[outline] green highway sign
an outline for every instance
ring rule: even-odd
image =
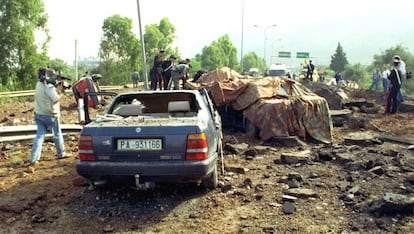
[[[281,58],[290,58],[291,56],[291,52],[281,51],[279,51],[278,56]]]
[[[309,52],[297,52],[296,55],[297,58],[309,58]]]

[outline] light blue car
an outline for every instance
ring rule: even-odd
[[[113,98],[103,114],[92,121],[87,117],[87,123],[81,132],[79,143],[79,153],[76,168],[78,174],[96,184],[100,184],[108,182],[133,182],[138,189],[154,188],[157,182],[186,183],[200,182],[205,187],[211,189],[216,188],[218,181],[218,160],[222,145],[222,128],[221,119],[212,102],[206,90],[165,90],[163,91],[140,91],[120,94]]]

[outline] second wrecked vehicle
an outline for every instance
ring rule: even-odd
[[[200,182],[205,188],[216,188],[218,181],[217,163],[222,141],[221,119],[205,90],[172,90],[170,91],[146,91],[126,93],[117,95],[107,107],[104,114],[86,125],[81,132],[79,143],[79,158],[76,164],[77,173],[95,183],[101,183],[114,181],[133,182],[140,189],[153,188],[157,182],[187,183]]]

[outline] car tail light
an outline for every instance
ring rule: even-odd
[[[79,141],[79,159],[82,161],[95,161],[96,159],[93,148],[92,136],[82,135],[81,134]]]
[[[187,137],[186,156],[185,155],[186,160],[203,160],[207,158],[207,152],[208,146],[205,133],[200,133],[202,134],[189,134]]]

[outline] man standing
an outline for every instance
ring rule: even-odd
[[[138,88],[138,82],[140,77],[138,72],[136,71],[135,70],[132,74],[132,76],[131,76],[133,84],[133,88]]]
[[[154,56],[153,66],[150,72],[151,82],[151,90],[156,90],[157,88],[157,84],[159,85],[160,91],[162,88],[161,84],[162,82],[162,74],[163,68],[162,70],[163,57],[165,53],[165,51],[164,50],[160,50],[158,54]]]
[[[37,163],[40,158],[45,135],[48,130],[52,130],[54,145],[55,143],[57,154],[57,159],[65,158],[65,148],[64,141],[59,122],[60,112],[59,95],[57,94],[55,86],[56,82],[56,76],[51,77],[48,75],[47,69],[39,69],[38,76],[38,81],[36,85],[34,105],[35,116],[34,117],[37,127],[36,137],[35,137],[29,162],[31,164]]]
[[[313,60],[309,60],[309,63],[307,69],[307,78],[309,81],[313,81],[314,64],[313,66],[312,61]]]
[[[373,87],[375,87],[375,91],[378,91],[378,85],[381,78],[381,76],[379,72],[379,69],[375,69],[377,70],[373,73],[372,78],[372,82],[370,87],[369,90],[372,90]]]
[[[169,59],[164,61],[162,65],[163,71],[163,82],[164,90],[166,90],[168,89],[168,85],[170,81],[171,77],[171,69],[173,68],[176,58],[174,55],[170,55]]]
[[[385,94],[388,90],[388,77],[390,73],[390,72],[387,66],[384,66],[383,69],[382,76],[382,80],[383,90]]]
[[[406,78],[406,65],[404,61],[403,61],[399,55],[394,55],[393,60],[395,61],[399,61],[398,69],[401,73],[401,82],[403,82]],[[401,91],[401,89],[400,88],[397,95],[399,103],[404,101],[404,97]]]
[[[398,70],[398,68],[400,61],[394,58],[393,63],[393,68],[390,73],[389,77],[390,83],[390,89],[387,95],[387,99],[385,107],[385,113],[395,114],[397,110],[398,104],[398,93],[400,89],[401,85],[401,80],[402,74],[400,70]]]

